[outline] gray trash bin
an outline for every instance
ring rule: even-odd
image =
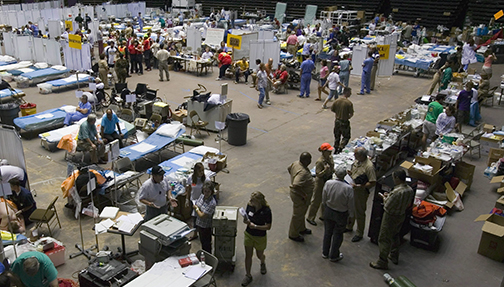
[[[228,127],[228,144],[238,146],[245,145],[247,140],[247,127],[250,120],[249,115],[242,113],[229,113],[226,118],[226,123]]]
[[[8,103],[6,104],[1,104],[0,107],[0,115],[1,123],[4,124],[14,126],[14,122],[13,121],[14,119],[19,117],[19,115],[20,109],[18,104],[14,103]]]

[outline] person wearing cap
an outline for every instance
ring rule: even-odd
[[[289,239],[299,242],[304,242],[303,234],[312,234],[312,231],[306,227],[304,219],[312,196],[314,185],[313,179],[310,171],[308,167],[311,162],[311,154],[307,152],[303,152],[300,156],[299,160],[291,164],[288,169],[291,178],[290,195],[293,205],[293,212],[289,229]]]
[[[140,202],[146,205],[146,213],[144,217],[144,223],[155,217],[161,214],[167,214],[168,210],[167,202],[169,201],[172,207],[176,207],[177,203],[176,199],[172,198],[172,196],[169,185],[164,179],[164,175],[165,171],[159,166],[154,166],[152,169],[152,177],[145,181],[142,185],[139,191],[139,198]]]
[[[20,278],[25,287],[58,287],[58,282],[57,277],[58,273],[54,265],[48,256],[42,252],[34,251],[29,251],[20,255],[12,264],[12,272]]]
[[[314,192],[306,220],[309,224],[316,226],[315,218],[320,206],[322,198],[322,191],[325,184],[327,180],[331,179],[334,172],[334,162],[331,154],[334,149],[329,143],[324,143],[318,148],[321,153],[320,158],[316,161],[315,166],[315,179]],[[322,214],[324,213],[323,206],[322,208]]]
[[[347,173],[345,166],[340,164],[335,173],[337,178],[334,180],[329,180],[324,184],[322,195],[322,201],[324,221],[324,232],[322,254],[323,259],[328,259],[334,263],[343,259],[343,254],[339,252],[343,239],[343,235],[349,216],[353,216],[354,210],[354,195],[352,187],[344,180]]]

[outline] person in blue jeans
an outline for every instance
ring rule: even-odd
[[[371,71],[374,63],[373,55],[373,51],[369,51],[368,54],[368,58],[365,59],[362,65],[363,69],[362,68],[361,84],[361,88],[360,93],[357,94],[359,95],[363,95],[364,93],[364,89],[366,89],[366,94],[370,94],[371,75]]]
[[[308,98],[310,94],[310,86],[312,74],[311,74],[314,69],[315,69],[315,65],[311,58],[307,56],[303,56],[303,61],[300,68],[301,68],[301,82],[300,93],[299,98],[303,98],[306,93],[306,98]]]
[[[265,69],[265,65],[266,64],[262,63],[259,66],[259,70],[257,73],[255,87],[256,85],[256,90],[259,91],[259,98],[258,103],[257,105],[259,109],[263,109],[263,103],[265,96],[265,89],[267,88],[268,82],[268,78]]]

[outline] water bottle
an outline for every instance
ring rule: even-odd
[[[205,256],[204,252],[202,252],[200,258],[201,267],[205,267]]]

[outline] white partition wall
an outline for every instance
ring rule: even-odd
[[[52,40],[53,39],[56,37],[61,35],[62,33],[62,29],[61,24],[59,20],[49,20],[48,23],[49,34]]]
[[[367,56],[368,48],[366,44],[360,44],[362,45],[358,45],[354,46],[352,56],[352,65],[353,69],[351,71],[351,75],[361,75],[362,73],[362,65]]]
[[[255,60],[260,59],[262,63],[266,63],[270,57],[273,59],[273,67],[276,67],[280,61],[280,42],[271,40],[259,40],[255,41],[250,41],[249,45],[250,49],[249,57],[251,66],[255,65]]]
[[[33,37],[31,36],[16,36],[15,39],[16,39],[16,43],[17,51],[16,56],[19,60],[24,61],[28,61],[33,60],[33,54],[32,56],[33,46]]]
[[[5,50],[5,54],[8,55],[14,56],[16,51],[15,52],[14,36],[12,33],[4,32],[3,33],[4,44]]]

